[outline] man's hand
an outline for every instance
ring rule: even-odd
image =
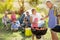
[[[57,17],[60,17],[60,15],[57,15]]]

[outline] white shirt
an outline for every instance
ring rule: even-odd
[[[38,18],[38,24],[42,22],[44,22],[44,20],[39,20],[43,17],[39,14],[41,13],[36,13],[36,15],[33,15],[32,13],[31,17],[33,18],[32,21],[33,23],[34,21],[35,20],[33,19]]]

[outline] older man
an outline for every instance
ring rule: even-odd
[[[48,17],[49,15],[49,20],[48,25],[50,29],[51,27],[51,29],[55,27],[57,23],[57,16],[56,16],[58,12],[57,13],[57,9],[51,1],[47,1],[46,4],[49,9],[49,13]],[[52,40],[58,40],[58,38],[56,32],[55,32],[51,30],[51,32]]]

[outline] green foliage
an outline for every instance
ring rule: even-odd
[[[4,11],[9,9],[10,11],[13,7],[12,2],[14,1],[12,0],[5,0],[4,2],[0,1],[0,13],[4,12]]]
[[[35,6],[34,7],[40,4],[42,4],[42,1],[36,0],[30,0],[29,2],[31,6]]]

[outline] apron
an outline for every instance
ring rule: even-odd
[[[32,27],[38,27],[38,23],[32,23]],[[38,18],[36,18],[35,17],[34,22],[38,22]]]
[[[54,16],[54,10],[52,9],[50,10],[49,11],[49,20],[48,24],[49,28],[54,28],[56,26],[57,22],[57,18],[58,17]]]

